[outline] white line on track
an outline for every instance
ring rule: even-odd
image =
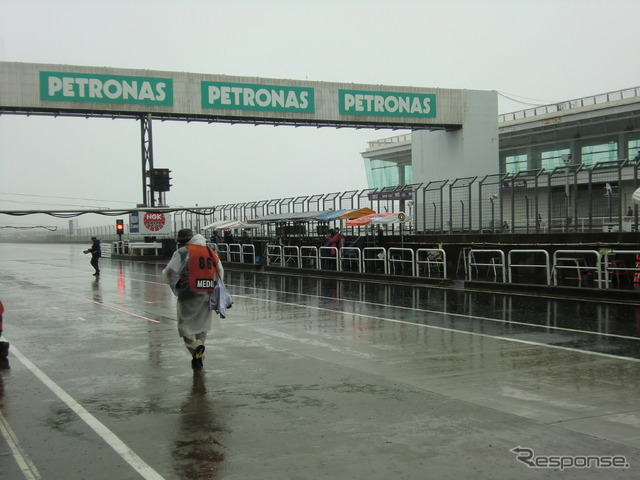
[[[410,307],[387,305],[377,303],[365,302],[353,299],[343,298],[340,301],[346,301],[358,304],[363,303],[388,308],[393,308],[407,310],[471,319],[481,320],[513,325],[524,326],[555,331],[561,331],[575,333],[624,339],[638,341],[640,338],[631,336],[577,329],[515,321],[451,312],[423,309],[418,309]],[[312,295],[296,292],[289,292],[277,291],[269,289],[240,285],[226,284],[228,287],[250,289],[258,291],[273,292],[316,298],[336,300],[335,298]],[[162,282],[141,278],[131,277],[131,280],[139,282],[160,285],[167,285]],[[73,268],[59,266],[54,268],[66,269],[76,271],[85,271]],[[108,308],[112,308],[118,310],[117,308],[95,302]],[[136,316],[137,315],[123,310],[119,310],[125,313]],[[151,321],[155,321],[142,316],[138,317]],[[558,298],[549,298],[553,300],[563,300]],[[525,295],[519,294],[519,296],[533,296],[531,295]],[[149,276],[147,273],[142,276]],[[623,358],[614,356],[614,358]]]
[[[384,317],[320,307],[306,305],[269,299],[265,299],[234,294],[233,298],[244,298],[250,300],[269,302],[321,311],[355,316],[388,322],[424,328],[487,338],[539,347],[550,348],[576,353],[580,353],[608,358],[613,359],[640,363],[640,359],[609,354],[574,348],[565,347],[543,343],[506,337],[468,331],[457,329],[435,326]]]
[[[88,302],[96,304],[102,306],[106,308],[112,309],[121,313],[123,313],[134,317],[139,318],[155,323],[161,323],[160,321],[147,317],[116,307],[112,306],[93,300],[89,300],[87,299]]]
[[[28,369],[61,400],[73,411],[111,447],[141,476],[146,479],[153,480],[164,480],[164,478],[145,462],[109,429],[91,414],[20,352],[13,344],[10,350],[23,364]]]
[[[17,437],[4,416],[0,411],[0,432],[7,442],[18,465],[26,480],[40,480],[41,477],[36,467],[22,450],[18,441]]]
[[[640,341],[638,337],[586,330],[577,329],[525,322],[480,316],[461,313],[424,309],[419,309],[396,305],[390,305],[371,302],[367,302],[346,298],[337,299],[330,297],[326,297],[295,292],[286,292],[278,290],[265,289],[240,285],[235,287],[250,289],[281,294],[292,295],[331,300],[338,300],[358,304],[365,304],[368,306],[373,306],[426,313],[444,316],[456,317],[466,319],[479,320],[505,324],[530,327],[548,330],[568,332],[630,340]],[[229,288],[235,285],[226,284]],[[354,312],[346,312],[348,313],[357,314]],[[256,297],[246,297],[250,299]],[[240,295],[233,295],[234,297]]]

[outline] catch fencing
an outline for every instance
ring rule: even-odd
[[[268,243],[264,249],[264,264],[270,267],[343,272],[383,274],[392,276],[448,280],[462,278],[472,281],[553,286],[566,286],[605,289],[630,289],[640,291],[640,250],[604,249],[600,250],[578,249],[560,249],[551,253],[541,249],[494,249],[466,247],[460,249],[457,266],[452,276],[448,267],[451,259],[445,249],[433,248],[366,247],[362,249],[351,247],[286,246]],[[256,256],[252,245],[228,244],[210,244],[218,253],[223,261],[256,264],[261,262],[261,256]],[[242,253],[234,256],[229,253],[235,251]]]
[[[180,228],[189,228],[208,237],[215,232],[211,225],[225,220],[249,223],[250,227],[240,224],[227,230],[236,234],[248,228],[252,237],[268,238],[283,237],[324,237],[331,228],[341,228],[343,235],[358,237],[379,234],[409,236],[419,234],[455,234],[536,233],[637,232],[639,209],[631,196],[640,187],[639,164],[625,159],[597,163],[593,165],[565,165],[549,171],[541,170],[461,178],[377,189],[354,190],[179,210],[171,214],[171,233],[144,239],[152,242],[163,237],[173,237]],[[12,232],[15,239],[57,241],[80,241],[95,235],[103,241],[120,240],[113,225],[98,227],[75,227],[71,230]],[[402,212],[403,220],[368,226],[349,226],[338,217],[323,221],[321,217],[329,212],[355,210],[367,208],[379,213]],[[125,236],[142,239],[143,234],[131,234],[125,221]],[[236,243],[234,236],[224,240],[228,244]],[[0,240],[9,233],[3,231]]]
[[[557,233],[586,232],[637,232],[639,210],[632,197],[634,191],[640,187],[639,164],[625,160],[590,165],[566,165],[550,171],[541,170],[522,172],[515,174],[495,174],[482,177],[468,177],[378,189],[369,189],[217,206],[207,212],[206,219],[198,218],[192,210],[175,216],[175,228],[197,228],[223,220],[245,221],[252,224],[252,237],[269,237],[323,236],[331,227],[340,227],[345,235],[374,235],[380,228],[384,233],[398,235],[433,234]],[[377,225],[351,227],[336,218],[329,221],[315,220],[312,214],[338,210],[368,208],[378,212],[404,212],[408,221]],[[262,221],[264,217],[280,215],[278,221]],[[302,220],[295,219],[297,213],[309,215]]]

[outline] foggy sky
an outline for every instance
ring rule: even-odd
[[[500,95],[499,109],[501,113],[640,85],[640,67],[636,50],[640,1],[607,0],[401,1],[200,0],[72,1],[0,0],[0,61],[10,61],[146,69],[317,81],[488,90],[528,103],[516,103]],[[207,206],[366,188],[366,180],[362,156],[368,141],[404,133],[400,131],[185,123],[153,121],[154,166],[171,169],[174,187],[166,196],[169,206]],[[134,120],[78,119],[3,115],[0,119],[0,209],[128,208],[142,202],[140,128]],[[0,216],[0,225],[46,224],[67,226],[66,220]],[[111,224],[111,218],[80,217],[80,226]]]

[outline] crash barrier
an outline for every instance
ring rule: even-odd
[[[528,284],[541,284],[559,286],[573,286],[603,288],[640,288],[640,250],[609,250],[601,252],[594,250],[558,250],[552,254],[543,249],[516,249],[505,252],[499,249],[475,249],[471,247],[463,247],[460,252],[458,268],[464,260],[464,279],[469,280],[492,281],[506,283],[524,283],[519,280],[525,276]],[[345,247],[287,246],[268,244],[265,251],[265,265],[305,269],[343,271],[362,273],[381,273],[402,276],[449,279],[446,250],[434,248],[421,248],[414,251],[410,248],[385,247]],[[234,258],[244,263],[257,261],[253,245],[232,244]],[[228,252],[229,244],[217,244],[219,255],[223,261],[230,256]]]
[[[128,253],[128,240],[123,240],[125,241],[116,241],[112,242],[112,254],[121,255]]]
[[[101,243],[101,256],[104,257],[111,257],[112,253],[112,245],[107,242],[103,243]]]
[[[297,268],[301,268],[300,248],[296,246],[283,246],[283,257],[285,266],[292,266]]]
[[[308,268],[319,269],[319,257],[318,248],[314,246],[300,246],[300,255],[303,268]]]
[[[456,270],[456,276],[460,273],[461,266],[463,269],[464,278],[468,278],[468,258],[469,254],[473,247],[463,247],[459,253]]]
[[[407,275],[415,277],[416,270],[415,265],[415,252],[409,248],[403,248],[391,247],[387,249],[388,257],[388,268],[390,274],[399,275]]]
[[[362,250],[363,258],[363,271],[369,273],[381,273],[388,274],[388,269],[386,249],[382,247],[366,247]]]
[[[282,266],[284,265],[283,254],[283,250],[282,246],[278,245],[267,245],[266,258],[266,265],[277,265]]]
[[[546,250],[536,249],[518,249],[509,251],[507,258],[508,270],[508,283],[514,283],[514,270],[530,269],[544,269],[545,285],[551,285],[551,271],[549,259],[550,258],[549,254]],[[516,263],[516,256],[520,261],[525,260],[528,258],[534,261],[538,258],[544,258],[544,263]]]
[[[162,243],[158,242],[150,243],[132,242],[128,244],[129,250],[130,255],[144,255],[145,251],[153,251],[154,256],[158,256],[162,249]]]
[[[255,264],[256,262],[255,246],[251,244],[247,244],[207,243],[208,246],[212,247],[217,254],[221,261],[226,262],[224,261],[240,263]]]
[[[349,271],[362,272],[362,249],[355,247],[340,247],[341,269],[343,271]]]
[[[486,267],[486,274],[488,278],[492,274],[494,279],[497,281],[501,279],[502,283],[506,283],[505,255],[503,251],[498,249],[473,249],[468,253],[467,262],[468,260],[467,277],[468,280],[474,280],[473,273],[475,272],[477,277],[482,270],[477,267]]]
[[[256,264],[255,246],[251,244],[242,244],[242,259],[243,263],[250,264]]]
[[[228,244],[229,252],[229,261],[234,262],[241,263],[243,262],[242,249],[242,245],[238,244]]]
[[[327,246],[323,246],[319,248],[320,258],[320,269],[340,271],[341,270],[340,253],[340,249],[333,247]]]
[[[442,249],[428,249],[424,248],[416,250],[416,276],[423,276],[430,278],[447,278],[447,273],[446,252]]]
[[[131,242],[128,240],[123,240],[121,241],[113,241],[110,246],[106,243],[101,244],[102,255],[105,256],[105,247],[109,246],[110,248],[109,256],[113,254],[120,255],[143,255],[147,252],[153,252],[153,255],[158,256],[162,253],[163,246],[161,242]]]
[[[595,286],[598,288],[603,288],[601,256],[599,252],[594,250],[559,250],[553,253],[553,261],[552,268],[554,285],[564,284],[568,281],[572,283],[576,282],[578,286]],[[593,265],[589,260],[594,259]]]
[[[613,287],[622,288],[626,286],[632,286],[636,288],[640,288],[640,250],[612,250],[606,252],[604,256],[605,271],[605,288],[611,288]],[[624,257],[630,257],[628,260]]]
[[[225,243],[218,243],[217,246],[217,254],[221,261],[230,261],[229,245]]]

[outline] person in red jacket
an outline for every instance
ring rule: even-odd
[[[343,245],[343,241],[342,236],[338,230],[331,229],[327,238],[327,246],[335,247],[336,249],[340,249]],[[337,252],[332,250],[330,253],[333,256],[335,256]]]

